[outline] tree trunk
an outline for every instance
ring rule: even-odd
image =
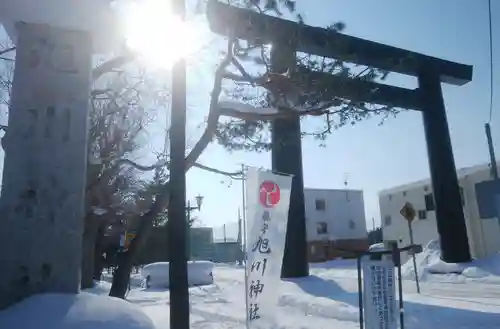
[[[131,272],[134,264],[134,259],[137,255],[137,253],[144,243],[153,226],[154,219],[155,219],[163,208],[161,205],[161,201],[154,204],[150,211],[140,218],[140,223],[137,232],[136,237],[130,241],[127,251],[119,254],[118,261],[118,265],[115,271],[114,270],[112,285],[109,296],[125,299],[126,294]],[[165,196],[168,201],[169,193],[167,192]]]
[[[104,226],[103,225],[99,225],[98,227],[95,246],[94,249],[94,256],[93,275],[93,279],[96,281],[100,281],[102,276],[102,271],[104,264],[103,255],[102,257],[103,251]]]
[[[94,287],[94,272],[95,250],[96,242],[98,234],[98,220],[95,215],[90,215],[85,218],[83,239],[82,258],[81,289],[88,289]]]
[[[120,254],[119,260],[119,264],[113,273],[113,277],[112,284],[110,291],[109,296],[125,299],[125,297],[130,278],[130,274],[132,269],[132,264],[130,254],[130,250]]]

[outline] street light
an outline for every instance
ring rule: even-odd
[[[203,200],[204,197],[200,195],[198,195],[195,197],[198,208],[198,210],[200,210]]]
[[[191,217],[190,215],[191,211],[196,210],[200,211],[201,210],[202,202],[204,198],[203,196],[199,195],[195,196],[196,206],[191,206],[191,202],[189,201],[188,200],[186,208],[187,216],[187,220],[189,224],[189,222]]]

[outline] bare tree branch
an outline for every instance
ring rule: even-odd
[[[14,46],[12,47],[11,47],[4,49],[0,50],[0,56],[12,51],[13,51],[17,48]]]
[[[116,57],[110,60],[103,63],[92,70],[92,80],[96,80],[100,77],[106,73],[110,72],[114,69],[122,66],[130,62],[135,58],[133,54],[131,53],[127,53],[127,54],[119,56]]]
[[[226,68],[231,62],[233,55],[234,39],[228,41],[227,54],[217,69],[215,73],[214,83],[210,102],[206,128],[201,137],[188,155],[185,160],[185,172],[194,166],[198,158],[212,140],[216,132],[219,116],[218,102],[222,89],[222,81],[224,77],[224,72]],[[130,274],[130,270],[132,266],[134,257],[141,246],[147,238],[147,235],[154,222],[155,218],[168,206],[171,191],[169,181],[160,188],[160,192],[156,195],[155,200],[150,209],[145,214],[140,217],[137,237],[131,241],[122,264],[118,268],[113,279],[113,283],[125,280]],[[122,292],[118,284],[113,284],[110,292],[110,296],[120,296]]]
[[[193,167],[195,167],[213,173],[222,175],[227,176],[233,179],[240,179],[243,177],[244,173],[241,171],[233,172],[229,172],[217,169],[203,165],[198,163],[194,163]]]
[[[222,81],[224,77],[224,71],[231,62],[233,55],[234,39],[230,39],[228,42],[227,53],[225,57],[215,72],[214,84],[211,96],[207,121],[207,126],[201,137],[186,158],[186,171],[192,166],[212,140],[217,129],[217,125],[219,120],[220,112],[218,107],[219,97],[222,91]]]
[[[135,162],[129,159],[119,159],[118,162],[119,165],[128,165],[138,170],[143,171],[150,171],[168,166],[170,164],[167,162],[160,162],[156,164],[150,165],[142,165]],[[243,172],[239,171],[233,172],[229,172],[217,169],[195,162],[192,167],[198,168],[206,171],[230,177],[236,179],[243,175]]]

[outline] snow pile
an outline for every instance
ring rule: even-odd
[[[420,280],[425,280],[436,277],[438,274],[440,279],[446,279],[450,281],[461,281],[469,279],[493,282],[500,282],[500,254],[480,260],[475,260],[467,264],[447,263],[440,259],[440,246],[438,240],[432,240],[425,247],[422,253],[416,255],[417,273]],[[402,265],[402,275],[404,279],[415,280],[415,273],[412,259],[410,258],[406,263]]]
[[[207,261],[188,261],[188,282],[190,286],[208,285],[213,283],[213,275],[214,263]],[[144,266],[141,272],[142,279],[144,280],[149,276],[148,283],[149,287],[166,288],[169,286],[169,262],[158,262],[150,264]]]
[[[86,293],[76,295],[66,294],[42,294],[33,296],[17,304],[6,310],[0,312],[0,328],[5,329],[120,329],[155,329],[153,322],[139,307],[120,299]]]
[[[385,251],[387,249],[384,243],[377,243],[369,246],[369,251]]]

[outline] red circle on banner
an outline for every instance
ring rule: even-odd
[[[260,201],[261,205],[267,208],[269,208],[273,207],[279,203],[280,199],[280,190],[279,186],[275,182],[269,181],[263,181],[260,186]]]

